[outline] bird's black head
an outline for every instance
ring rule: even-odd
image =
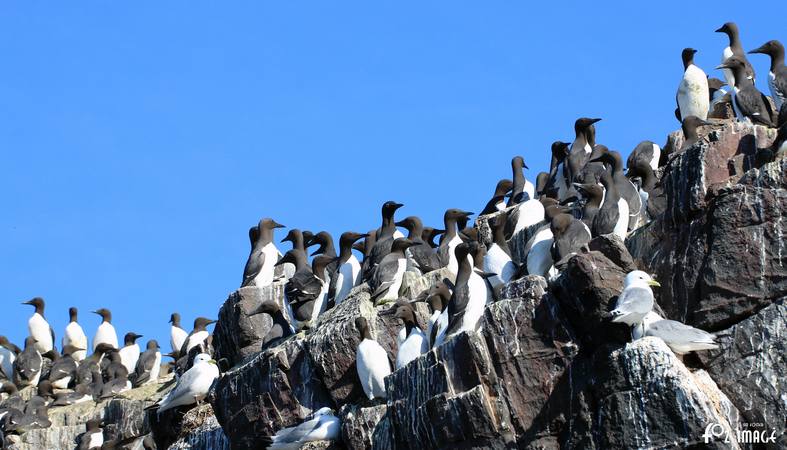
[[[731,39],[733,35],[737,35],[738,31],[738,29],[737,25],[733,22],[727,22],[715,31],[716,32],[723,33],[727,34]]]
[[[171,314],[171,316],[169,322],[170,323],[175,326],[180,326],[180,322],[181,318],[180,314],[176,312],[175,312]]]
[[[575,123],[575,131],[578,133],[583,132],[590,127],[596,123],[602,120],[601,118],[588,118],[584,117],[576,120]]]
[[[513,169],[519,169],[523,168],[525,169],[529,169],[529,167],[525,164],[524,159],[522,156],[515,156],[512,160],[511,164]]]
[[[112,316],[111,311],[105,308],[101,308],[92,312],[94,313],[101,316],[103,321],[106,322],[111,322]]]
[[[194,320],[194,329],[205,329],[206,326],[212,324],[216,322],[216,320],[211,319],[203,317],[199,317]]]
[[[779,41],[775,40],[770,40],[761,46],[748,52],[750,54],[756,54],[754,53],[764,54],[768,55],[772,57],[779,55],[784,56],[784,47]]]
[[[287,235],[280,242],[285,242],[289,241],[295,245],[299,242],[303,242],[303,236],[302,232],[298,229],[290,229]]]
[[[697,50],[692,48],[684,48],[681,55],[684,68],[686,68],[693,63],[694,56],[697,52]]]
[[[393,217],[394,212],[405,205],[394,201],[386,201],[382,206],[382,215],[385,217]]]
[[[284,228],[285,226],[276,222],[274,219],[270,218],[264,218],[259,221],[259,222],[258,226],[260,230],[264,229],[268,229],[271,230],[277,228]]]
[[[421,244],[406,238],[398,238],[394,240],[391,248],[392,252],[397,251],[405,251],[406,249],[416,245],[420,245]]]
[[[146,345],[146,349],[151,350],[155,350],[160,348],[159,345],[155,339],[151,339],[150,341],[149,339]]]

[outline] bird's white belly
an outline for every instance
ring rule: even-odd
[[[531,226],[544,220],[544,208],[540,201],[533,199],[520,204],[517,206],[518,212],[517,222],[513,233],[515,234]]]
[[[95,335],[93,345],[94,350],[100,343],[104,343],[110,345],[115,348],[118,348],[118,342],[116,333],[114,328],[110,323],[106,322],[102,322],[99,326]]]
[[[29,335],[36,339],[35,347],[40,351],[38,352],[45,353],[53,349],[53,344],[50,326],[43,316],[35,312],[28,322]]]
[[[535,275],[547,276],[550,269],[554,263],[552,258],[550,249],[554,241],[554,237],[550,228],[544,226],[533,238],[533,242],[527,255],[526,264],[527,264],[528,274]]]
[[[382,298],[384,300],[395,300],[399,298],[399,291],[401,287],[403,276],[406,270],[407,266],[407,258],[399,258],[397,262],[398,262],[398,266],[392,283]]]
[[[356,353],[358,374],[363,388],[368,398],[386,398],[384,378],[391,373],[387,355],[384,349],[375,341],[364,339],[359,345]]]
[[[629,208],[628,204],[625,199],[620,198],[618,202],[619,217],[613,231],[614,235],[615,234],[622,238],[624,241],[627,235],[629,218]]]
[[[254,284],[259,287],[269,286],[272,282],[274,277],[274,266],[278,260],[279,254],[278,250],[273,243],[268,243],[263,247],[262,252],[264,255],[264,260],[263,265],[259,272],[254,279]]]
[[[696,66],[692,64],[686,70],[679,86],[677,99],[682,119],[691,116],[695,116],[703,120],[707,118],[709,107],[709,101],[707,77],[703,71]]]
[[[495,289],[504,284],[509,282],[515,273],[516,268],[510,257],[496,244],[492,244],[484,258],[484,272],[497,274],[489,279],[490,282]]]
[[[74,360],[78,362],[85,359],[88,346],[87,338],[81,326],[76,322],[70,322],[66,327],[64,336],[62,342],[63,346],[68,345],[83,349],[72,353]]]
[[[410,334],[399,347],[397,355],[396,364],[397,369],[403,367],[427,351],[427,339],[423,332],[419,329],[414,327]]]

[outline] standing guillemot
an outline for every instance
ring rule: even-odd
[[[423,224],[420,218],[416,216],[409,216],[395,224],[408,230],[407,238],[417,244],[409,248],[408,251],[412,258],[415,262],[419,271],[424,274],[440,268],[441,266],[439,258],[434,249],[423,240]]]
[[[612,170],[612,166],[608,165],[604,173],[602,173],[600,181],[604,189],[604,199],[596,215],[595,215],[591,229],[593,235],[598,236],[611,233],[618,235],[624,241],[627,234],[629,219],[629,214],[628,203],[621,196],[619,188],[613,176]]]
[[[736,24],[732,22],[728,22],[714,32],[723,33],[727,35],[729,40],[729,45],[723,49],[721,61],[722,65],[731,57],[736,56],[741,58],[744,63],[744,71],[742,76],[755,82],[755,76],[753,68],[746,58],[739,36],[739,30]],[[736,77],[733,71],[728,69],[723,71],[727,85],[732,88],[736,82]]]
[[[524,177],[524,169],[529,169],[525,163],[523,157],[519,156],[515,156],[512,160],[511,165],[512,168],[513,182],[511,194],[507,206],[509,207],[535,198],[535,189],[533,184]]]
[[[580,173],[586,164],[595,146],[595,128],[594,124],[602,120],[599,118],[580,118],[575,121],[574,130],[575,128],[575,138],[570,147],[569,153],[566,159],[566,166],[563,170],[568,169],[568,180],[571,182],[585,182],[580,177]]]
[[[141,350],[139,346],[136,342],[137,338],[144,337],[133,332],[129,332],[124,337],[124,346],[118,350],[121,358],[121,362],[130,374],[134,372],[141,353]]]
[[[396,210],[405,205],[392,201],[388,201],[383,204],[381,211],[382,223],[380,228],[375,231],[375,240],[368,255],[364,260],[362,266],[363,280],[369,280],[373,274],[376,267],[390,251],[397,231],[394,217]]]
[[[146,349],[140,356],[134,370],[134,374],[133,387],[137,387],[148,384],[156,383],[159,375],[162,356],[158,344],[156,340],[149,340],[146,345]]]
[[[460,220],[466,221],[469,216],[474,214],[470,212],[454,208],[447,210],[444,214],[444,226],[445,232],[438,248],[438,253],[441,264],[454,274],[456,274],[458,269],[458,263],[456,259],[454,249],[463,242],[459,234],[458,224]]]
[[[171,324],[170,333],[170,339],[171,349],[173,353],[179,354],[184,342],[188,336],[188,333],[182,328],[180,323],[181,317],[179,313],[175,312],[171,314],[169,322]]]
[[[490,224],[492,228],[492,242],[488,247],[487,251],[484,257],[484,271],[488,273],[494,273],[495,275],[489,278],[489,281],[492,285],[493,289],[498,289],[511,280],[515,274],[517,269],[511,258],[511,253],[504,235],[506,220],[506,215],[503,213],[491,219]]]
[[[419,321],[414,309],[409,303],[397,305],[395,312],[395,317],[402,319],[405,339],[396,343],[398,348],[395,367],[397,370],[403,367],[413,360],[417,358],[422,354],[428,352],[428,340],[423,328]]]
[[[37,386],[40,378],[43,365],[43,358],[36,346],[35,338],[28,336],[25,340],[24,350],[18,354],[14,362],[14,384],[20,388],[28,386]]]
[[[262,348],[264,349],[268,344],[287,337],[295,333],[295,330],[287,320],[282,311],[280,306],[274,301],[264,301],[254,310],[249,313],[249,315],[264,314],[268,314],[272,320],[272,324],[270,329],[266,335],[262,338]]]
[[[507,206],[505,200],[506,195],[512,191],[513,183],[510,179],[500,179],[497,184],[493,195],[479,215],[485,215],[504,210]]]
[[[628,222],[627,227],[628,231],[632,231],[638,227],[640,222],[640,214],[642,205],[638,190],[625,175],[621,156],[618,152],[606,150],[601,154],[597,160],[611,167],[613,181],[620,195],[628,205]]]
[[[774,127],[775,123],[772,119],[772,113],[769,102],[765,97],[755,86],[753,80],[745,76],[745,60],[737,56],[732,56],[716,69],[731,69],[735,78],[735,84],[733,90],[732,101],[738,120],[741,121],[749,120],[753,123],[758,123],[770,127]]]
[[[280,253],[273,241],[273,233],[276,228],[283,228],[284,226],[269,218],[263,218],[256,227],[252,227],[249,232],[251,244],[251,250],[248,259],[244,268],[244,273],[241,287],[248,286],[254,286],[263,287],[271,284],[274,277],[274,266],[280,257]]]
[[[695,116],[703,119],[707,118],[709,110],[709,95],[708,78],[704,71],[694,64],[694,54],[698,51],[689,47],[682,50],[682,59],[684,68],[684,72],[676,94],[676,100],[679,111],[679,121],[684,117]]]
[[[587,225],[580,220],[576,219],[571,215],[566,213],[562,213],[555,216],[549,225],[553,235],[553,243],[550,250],[554,262],[556,263],[568,256],[576,253],[591,240],[591,233]]]
[[[118,338],[114,327],[111,322],[112,320],[112,315],[110,309],[102,308],[92,312],[102,317],[102,320],[97,329],[95,336],[94,336],[92,348],[94,352],[100,343],[106,344],[114,348],[118,348]]]
[[[390,365],[386,351],[372,338],[367,320],[363,317],[358,317],[355,321],[355,325],[360,335],[360,342],[357,348],[356,355],[356,368],[360,383],[366,395],[370,401],[376,398],[387,398],[384,379],[391,373]]]
[[[72,345],[83,350],[75,351],[72,355],[77,362],[84,360],[86,356],[86,350],[88,347],[88,342],[86,334],[78,322],[78,311],[76,307],[69,307],[69,322],[65,329],[64,335],[62,339],[62,348],[68,345]]]
[[[406,238],[397,238],[393,243],[390,253],[386,255],[377,267],[372,277],[368,283],[372,291],[371,298],[376,303],[382,303],[398,299],[398,295],[401,285],[407,262],[405,251],[409,248],[418,244]]]
[[[787,68],[785,65],[785,53],[784,46],[777,40],[771,40],[756,49],[749,51],[749,54],[759,53],[769,55],[771,62],[769,72],[768,83],[772,98],[776,107],[776,110],[780,110],[787,99]]]
[[[334,304],[338,305],[346,298],[349,293],[360,281],[361,266],[359,261],[352,252],[353,244],[365,235],[353,232],[345,232],[340,237],[340,252],[338,258],[338,267],[335,277],[331,277],[331,287],[329,290],[329,298],[333,299]]]
[[[30,305],[35,307],[35,311],[28,321],[28,327],[29,335],[35,339],[35,345],[38,351],[43,354],[52,350],[54,346],[54,339],[55,337],[53,329],[44,317],[45,302],[41,297],[36,297],[28,301],[21,303],[23,304]]]

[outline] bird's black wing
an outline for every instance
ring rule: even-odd
[[[241,287],[249,286],[256,276],[258,275],[264,264],[265,258],[265,253],[256,249],[251,252],[244,268],[244,273]]]

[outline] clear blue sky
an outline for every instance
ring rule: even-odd
[[[685,46],[698,48],[697,63],[713,76],[727,38],[712,31],[731,19],[740,24],[744,46],[749,50],[771,39],[787,40],[772,19],[787,16],[786,2],[734,13],[734,3],[663,2],[643,12],[634,5],[597,8],[591,4],[502,2],[493,5],[453,2],[279,2],[275,6],[258,2],[166,2],[136,2],[132,4],[19,2],[0,6],[0,188],[3,212],[0,216],[0,332],[21,345],[32,308],[18,303],[42,295],[59,343],[71,304],[80,307],[82,324],[91,339],[100,318],[87,312],[102,306],[112,309],[119,335],[132,330],[157,339],[168,349],[168,314],[179,310],[188,326],[196,315],[215,317],[226,295],[238,287],[249,248],[246,230],[267,215],[288,226],[339,233],[349,230],[365,231],[379,224],[379,205],[390,198],[404,203],[401,215],[420,214],[428,224],[439,225],[445,208],[459,207],[479,212],[500,177],[510,177],[510,157],[522,153],[531,168],[530,177],[547,168],[551,141],[573,139],[573,121],[582,115],[604,118],[597,126],[598,141],[626,155],[641,139],[661,143],[678,124],[673,116],[675,91],[682,72],[680,53]],[[759,88],[766,91],[767,57],[750,57],[759,75]]]

